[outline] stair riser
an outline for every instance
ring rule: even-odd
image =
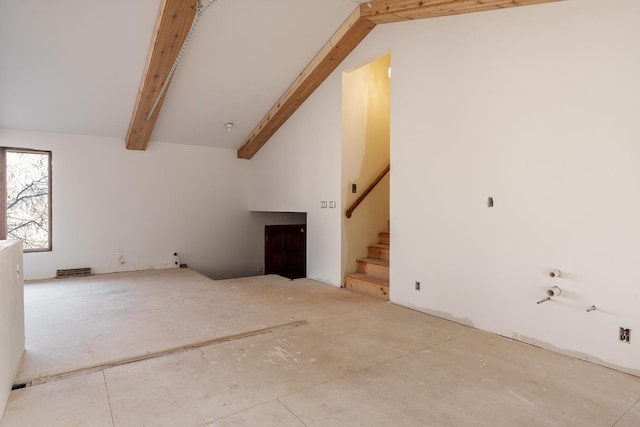
[[[390,278],[389,277],[389,267],[375,264],[368,263],[363,261],[357,261],[357,272],[367,274],[378,277],[386,279]]]
[[[389,248],[369,247],[368,250],[368,257],[373,258],[377,258],[387,260],[389,260]]]
[[[390,233],[388,232],[382,232],[378,234],[379,238],[379,243],[382,244],[390,244]]]
[[[345,287],[352,290],[363,293],[386,300],[389,300],[388,291],[388,287],[347,276],[346,278]]]

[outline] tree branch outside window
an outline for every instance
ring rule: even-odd
[[[3,209],[2,222],[0,228],[1,238],[22,240],[25,252],[32,251],[46,251],[51,250],[51,160],[51,152],[5,148],[1,148],[0,159],[4,164],[0,165],[3,175],[1,179],[3,203],[0,205]]]

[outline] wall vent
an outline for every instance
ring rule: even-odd
[[[64,269],[58,269],[56,273],[56,278],[63,278],[76,277],[91,276],[91,268],[85,267],[87,268]]]

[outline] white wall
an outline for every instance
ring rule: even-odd
[[[152,142],[146,151],[128,151],[120,139],[0,130],[0,146],[25,147],[52,151],[53,187],[53,252],[25,253],[25,277],[29,279],[54,277],[56,269],[89,266],[96,273],[168,267],[173,251],[178,252],[184,264],[214,278],[222,278],[256,274],[255,244],[257,244],[255,222],[248,209],[248,161],[237,160],[235,151]],[[121,252],[126,262],[122,265],[116,258],[116,252]]]
[[[338,194],[338,149],[340,73],[389,49],[393,59],[391,111],[391,301],[631,372],[640,375],[640,341],[617,342],[618,327],[638,328],[640,321],[640,271],[637,267],[640,256],[640,144],[640,54],[639,2],[619,1],[613,9],[608,0],[569,0],[562,2],[380,26],[375,29],[252,161],[253,204],[263,200],[256,194],[274,183],[289,183],[274,191],[269,206],[274,210],[300,199],[310,208],[310,225],[320,218],[316,205],[327,193]],[[334,245],[324,240],[310,243],[324,260],[314,267],[333,274],[339,263],[330,258]],[[564,293],[554,301],[537,305],[548,287],[557,284]],[[338,234],[339,223],[324,217],[321,222],[328,234]],[[565,277],[552,281],[546,272],[558,268]],[[290,171],[282,166],[298,162],[303,166]],[[495,208],[485,206],[489,195],[495,197]],[[413,290],[416,279],[422,282],[421,292]],[[593,313],[585,312],[592,304],[599,308]]]
[[[619,2],[614,11],[606,0],[580,0],[437,20],[404,25],[393,42],[394,82],[392,94],[392,216],[393,242],[391,299],[398,303],[455,318],[487,330],[564,351],[640,373],[640,347],[633,340],[630,346],[617,341],[618,327],[640,327],[640,272],[637,267],[640,256],[640,194],[636,189],[640,178],[640,79],[639,2]],[[564,293],[553,302],[536,305],[550,285],[560,286]],[[558,267],[566,277],[552,280],[545,273]],[[494,196],[495,208],[487,209],[487,196]],[[422,281],[422,292],[412,289],[416,279]],[[596,312],[585,312],[593,304],[599,308]],[[420,184],[419,191],[402,191]]]
[[[25,347],[24,307],[23,277],[22,272],[22,241],[0,241],[0,420],[2,418],[19,366]]]
[[[307,277],[337,286],[341,285],[341,214],[344,210],[341,200],[341,170],[340,166],[341,130],[339,126],[327,126],[326,123],[340,124],[340,76],[334,73],[329,79],[330,84],[323,85],[312,96],[276,134],[269,142],[267,147],[261,150],[248,162],[251,166],[250,206],[253,211],[307,212]],[[336,209],[320,208],[323,201],[336,201]]]

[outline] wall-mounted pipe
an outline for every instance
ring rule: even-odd
[[[561,277],[561,273],[560,270],[553,270],[548,273],[550,278],[557,278]]]
[[[555,297],[560,295],[561,294],[561,290],[559,287],[555,286],[550,288],[546,291],[547,296],[551,297]]]

